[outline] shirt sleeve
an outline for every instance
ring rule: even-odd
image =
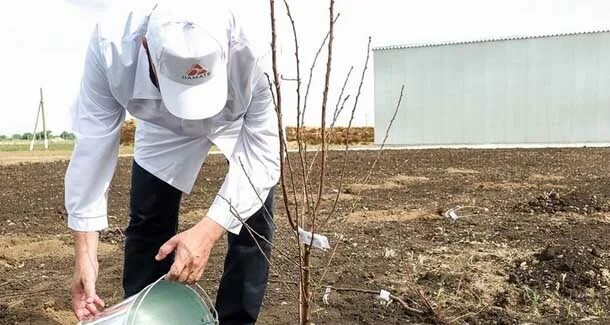
[[[65,177],[65,203],[68,216],[68,227],[77,231],[98,231],[108,227],[107,212],[107,193],[118,159],[118,152],[120,141],[120,130],[125,117],[125,110],[116,100],[110,90],[105,67],[101,56],[97,28],[91,39],[87,52],[84,71],[79,95],[72,111],[72,128],[76,136],[76,144]]]
[[[254,55],[240,34],[240,40],[235,44],[231,58],[237,66],[236,75],[242,76],[235,84],[239,87],[238,96],[248,108],[244,116],[244,122],[232,154],[229,159],[229,171],[219,192],[208,212],[207,216],[219,224],[228,231],[238,235],[242,227],[242,221],[246,220],[260,209],[272,189],[278,182],[280,174],[279,139],[277,116],[268,83]],[[243,75],[250,76],[244,79]],[[235,215],[239,216],[242,220],[238,219]],[[243,95],[250,93],[250,96]]]

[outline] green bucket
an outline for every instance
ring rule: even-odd
[[[165,280],[161,278],[134,296],[113,307],[108,308],[100,315],[92,319],[80,322],[79,325],[159,325],[163,324],[188,325],[218,325],[218,317],[210,298],[198,284],[191,286],[176,282]]]

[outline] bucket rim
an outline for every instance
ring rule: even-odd
[[[168,274],[165,274],[157,280],[149,285],[138,294],[136,300],[131,304],[127,313],[126,325],[135,325],[135,318],[142,304],[152,289],[159,283],[163,281],[173,282],[183,284],[187,288],[193,291],[193,293],[202,300],[203,305],[212,313],[213,321],[204,323],[200,325],[214,325],[219,324],[218,317],[218,313],[211,299],[205,290],[198,283],[190,284],[167,280]]]

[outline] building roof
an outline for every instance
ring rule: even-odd
[[[610,29],[605,30],[601,30],[580,32],[567,33],[551,34],[539,35],[519,36],[503,37],[482,39],[465,41],[455,41],[437,42],[421,43],[398,45],[394,45],[382,46],[373,48],[373,51],[379,51],[403,49],[416,48],[430,47],[454,45],[468,44],[515,40],[531,39],[544,38],[568,36],[592,34],[606,33],[610,33]]]

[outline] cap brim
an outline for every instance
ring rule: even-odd
[[[206,119],[214,116],[220,112],[226,104],[228,88],[227,74],[225,69],[219,69],[211,79],[200,85],[187,85],[176,82],[161,75],[158,76],[160,90],[163,102],[170,113],[182,119],[191,120],[195,120]]]

